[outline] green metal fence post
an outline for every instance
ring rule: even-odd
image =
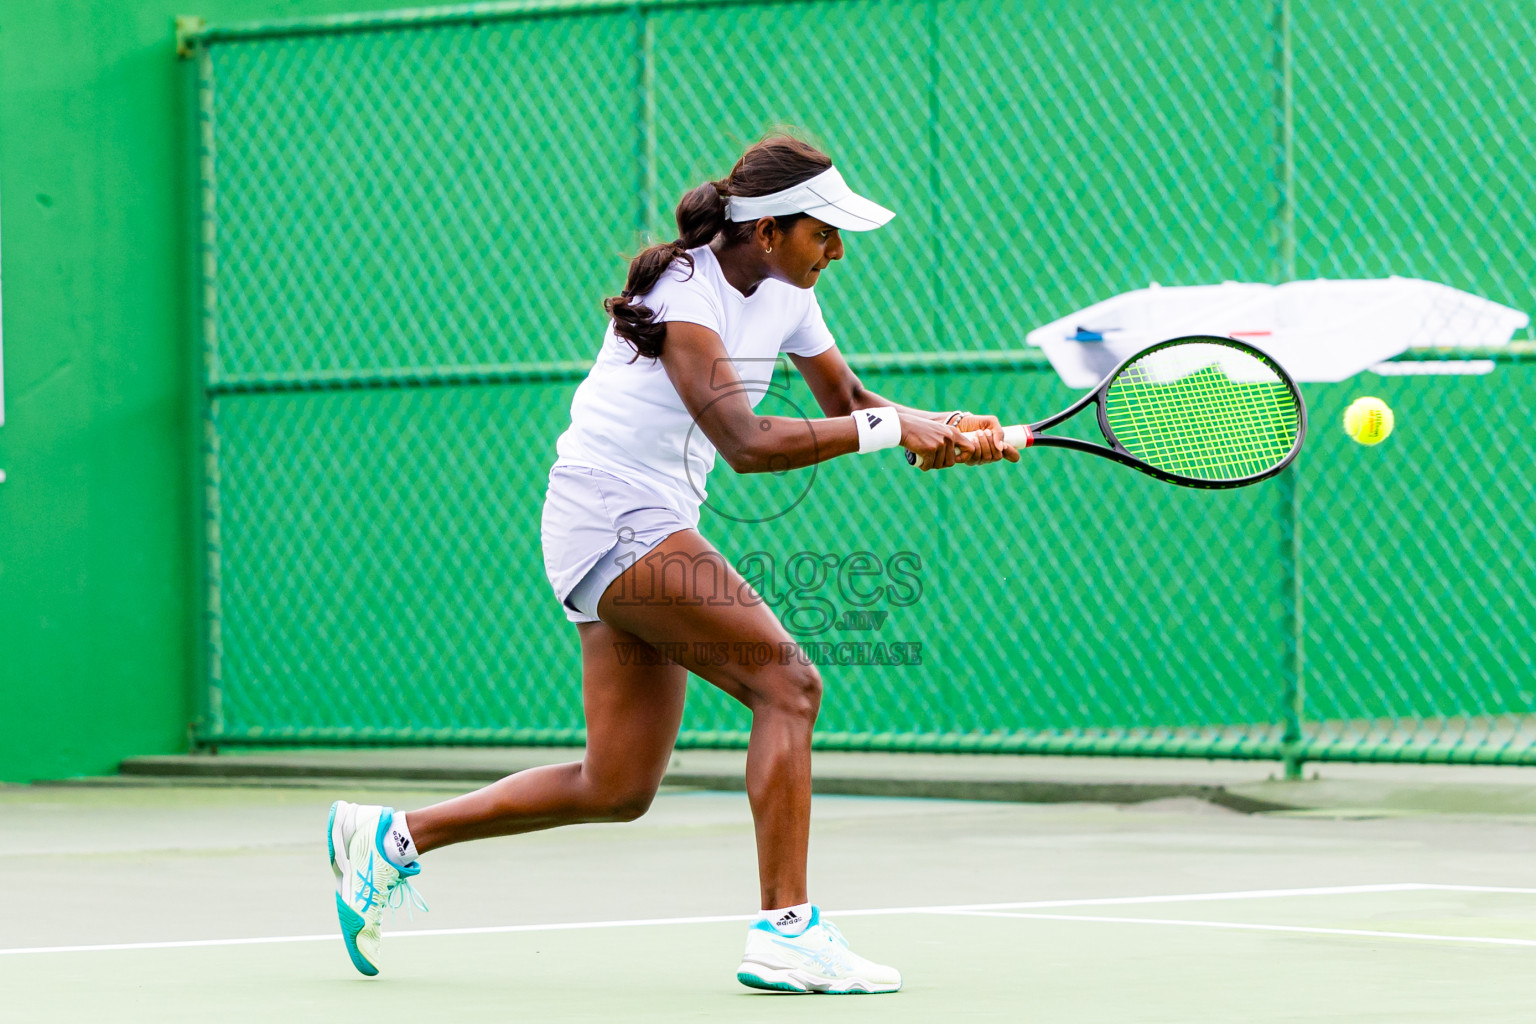
[[[1278,135],[1276,234],[1277,276],[1281,282],[1294,279],[1296,271],[1295,191],[1293,60],[1291,0],[1276,0],[1276,107]]]
[[[1299,470],[1293,465],[1279,477],[1280,558],[1285,596],[1285,686],[1280,703],[1284,729],[1282,740],[1284,774],[1287,779],[1301,779],[1303,770],[1304,666],[1303,629],[1303,596],[1300,547],[1301,525]],[[1275,16],[1277,89],[1278,154],[1275,275],[1279,284],[1296,278],[1294,118],[1292,27],[1291,0],[1276,0]]]
[[[638,224],[642,247],[654,241],[655,229],[652,220],[657,193],[654,68],[654,29],[653,22],[646,7],[637,4],[634,9],[638,24],[640,50],[639,54],[640,192],[640,206]]]
[[[928,39],[928,63],[929,81],[928,110],[929,181],[931,204],[932,228],[930,233],[932,245],[931,267],[944,267],[944,236],[939,226],[943,223],[940,119],[940,85],[938,0],[929,0],[925,14]],[[948,328],[945,320],[944,274],[934,274],[933,279],[934,295],[932,329],[931,337],[937,342]]]
[[[1286,779],[1300,779],[1303,772],[1304,667],[1303,626],[1303,587],[1300,553],[1301,530],[1300,491],[1297,468],[1293,464],[1277,478],[1281,505],[1280,560],[1284,570],[1282,576],[1285,588],[1286,636],[1284,646],[1286,654],[1285,683],[1281,709],[1284,725],[1282,744],[1284,770]]]
[[[198,638],[196,721],[193,727],[193,743],[211,748],[223,730],[221,675],[221,611],[220,516],[218,434],[210,386],[218,375],[216,340],[218,295],[215,88],[211,49],[205,44],[194,47],[197,64],[197,123],[199,154],[200,278],[199,362],[195,398],[201,438],[194,480],[198,515],[203,528],[198,533],[201,606]]]

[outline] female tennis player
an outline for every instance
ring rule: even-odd
[[[866,231],[887,223],[893,213],[852,191],[824,153],[788,136],[772,136],[747,149],[727,178],[692,189],[675,208],[679,239],[647,249],[631,262],[624,293],[604,303],[612,319],[594,366],[573,397],[570,426],[559,438],[543,513],[542,538],[548,579],[581,639],[587,745],[583,761],[520,771],[473,793],[409,813],[339,801],[332,808],[328,836],[341,929],[354,966],[365,975],[377,974],[383,906],[419,900],[408,880],[420,872],[418,855],[449,844],[582,822],[631,821],[646,812],[664,775],[680,724],[689,670],[743,703],[753,716],[745,771],[757,842],[762,912],[750,928],[737,980],[751,987],[798,992],[875,993],[899,989],[899,971],[860,957],[809,900],[806,879],[811,793],[811,740],[823,685],[816,666],[800,655],[720,664],[690,654],[743,644],[786,654],[800,651],[768,605],[697,529],[705,479],[719,453],[737,473],[788,470],[843,456],[905,446],[925,470],[1017,459],[995,417],[907,408],[867,390],[845,362],[825,324],[813,288],[831,263],[845,256],[840,231]],[[744,384],[736,368],[789,353],[827,418],[808,420],[755,414],[766,388]],[[907,471],[899,457],[890,472]]]

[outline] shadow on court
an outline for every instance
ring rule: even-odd
[[[897,995],[838,999],[752,993],[733,980],[756,890],[750,820],[744,795],[665,791],[649,815],[634,824],[584,826],[445,849],[427,856],[418,886],[433,910],[386,926],[384,975],[371,981],[354,974],[335,929],[323,833],[327,807],[338,795],[413,808],[457,790],[0,787],[0,832],[7,850],[7,907],[0,919],[0,985],[7,1021],[399,1020],[508,1021],[780,1020],[792,1008],[797,1019],[1124,1021],[1513,1021],[1530,1019],[1536,964],[1536,817],[1400,816],[1358,820],[1242,814],[1183,799],[1136,805],[1034,805],[819,796],[812,845],[812,890],[861,952],[902,968],[906,989]]]

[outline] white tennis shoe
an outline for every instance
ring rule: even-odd
[[[835,925],[822,919],[819,907],[813,907],[810,924],[799,936],[783,936],[767,921],[757,921],[749,929],[746,950],[737,974],[738,982],[753,988],[802,993],[863,994],[895,992],[901,987],[901,975],[895,968],[874,963],[854,953]]]
[[[362,975],[378,975],[383,910],[385,906],[429,909],[408,880],[420,872],[419,861],[398,869],[383,853],[382,843],[394,812],[392,808],[336,801],[331,808],[327,839],[332,869],[336,879],[335,903],[341,930],[352,963]]]

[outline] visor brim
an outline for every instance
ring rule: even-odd
[[[819,206],[806,208],[803,212],[841,230],[854,231],[864,231],[873,230],[884,225],[894,217],[894,212],[855,193],[850,193],[834,202]]]

